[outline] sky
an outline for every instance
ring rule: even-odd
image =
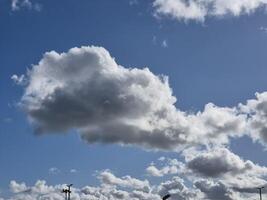
[[[60,191],[69,183],[73,183],[72,199],[79,200],[99,199],[106,200],[130,199],[137,200],[156,200],[167,194],[171,194],[170,200],[190,200],[197,199],[218,200],[259,199],[257,187],[267,186],[267,162],[266,158],[267,136],[267,66],[267,0],[259,0],[83,0],[47,1],[37,0],[0,0],[0,92],[1,96],[0,129],[0,200],[63,200],[64,196]],[[267,198],[267,190],[263,189],[263,198]]]

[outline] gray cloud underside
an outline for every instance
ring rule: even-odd
[[[244,160],[225,147],[216,147],[209,149],[204,149],[200,150],[195,148],[189,148],[183,151],[181,155],[185,158],[182,162],[175,159],[165,159],[151,164],[145,169],[149,176],[161,177],[166,176],[174,176],[178,175],[183,178],[193,183],[201,181],[204,188],[210,187],[216,185],[216,187],[225,188],[233,193],[237,191],[241,193],[257,193],[256,187],[265,186],[267,183],[266,178],[267,172],[267,168],[254,163],[250,160]],[[203,180],[209,181],[204,184]]]
[[[189,146],[200,144],[227,144],[232,137],[240,137],[247,134],[255,140],[265,142],[267,137],[266,119],[267,93],[256,94],[256,99],[250,100],[245,104],[241,104],[233,108],[225,107],[219,107],[211,103],[206,104],[203,111],[192,113],[184,112],[175,107],[176,98],[173,94],[166,76],[156,76],[147,68],[142,69],[134,68],[126,68],[117,64],[107,51],[101,47],[90,47],[72,48],[68,52],[59,54],[53,51],[46,53],[37,65],[33,66],[24,77],[24,83],[25,91],[20,103],[30,120],[36,128],[36,133],[63,133],[73,129],[78,131],[83,139],[89,143],[101,142],[106,143],[115,143],[140,146],[144,148],[170,150],[177,150]]]

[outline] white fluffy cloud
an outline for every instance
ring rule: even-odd
[[[245,161],[240,158],[228,150],[222,148],[219,149],[196,151],[189,149],[184,154],[185,160],[181,169],[170,178],[165,176],[161,176],[156,183],[148,179],[140,180],[129,175],[118,177],[109,170],[100,171],[96,177],[100,181],[99,185],[92,186],[88,185],[80,188],[73,188],[71,194],[73,200],[119,200],[123,199],[144,200],[159,200],[167,194],[171,194],[170,200],[214,200],[218,199],[223,200],[228,200],[255,199],[258,195],[257,191],[255,187],[267,185],[265,180],[266,172],[266,168],[255,164],[250,161]],[[57,200],[64,200],[64,194],[60,191],[67,186],[61,185],[54,185],[56,186],[47,185],[46,181],[38,180],[33,186],[29,186],[24,183],[19,183],[15,181],[10,181],[10,186],[11,196],[2,200]],[[165,158],[158,161],[165,162],[170,166],[178,166],[182,163],[174,159]],[[219,165],[226,166],[227,170],[222,169],[218,175],[204,173],[207,171],[213,170],[217,167],[221,169]],[[197,160],[198,164],[194,165],[194,169],[189,165],[193,160]],[[206,161],[209,160],[217,160],[220,155],[222,160],[216,162]],[[203,165],[207,166],[205,170],[201,167]],[[166,173],[163,175],[171,175]]]
[[[179,176],[194,184],[197,188],[201,190],[203,195],[210,197],[207,199],[216,199],[215,196],[225,197],[221,199],[239,199],[234,196],[246,196],[250,193],[257,193],[256,187],[264,186],[267,185],[266,177],[267,175],[267,168],[254,163],[252,161],[243,159],[238,156],[225,147],[215,147],[213,148],[203,149],[191,148],[187,149],[182,152],[182,156],[184,156],[184,161],[178,161],[175,159],[160,159],[161,163],[152,163],[146,170],[151,176],[162,177],[168,177],[171,175]],[[163,161],[165,164],[160,168],[157,166],[162,166]],[[173,168],[176,170],[171,170]]]
[[[153,163],[152,163],[146,168],[146,172],[151,176],[161,177],[166,175],[170,175],[174,174],[181,173],[184,171],[184,163],[181,162],[176,159],[171,159],[161,158],[158,160],[165,163],[165,164],[163,167],[159,168]]]
[[[34,200],[38,199],[43,200],[63,200],[64,196],[62,195],[61,190],[63,187],[63,185],[50,186],[46,184],[46,181],[42,180],[38,180],[35,184],[34,186],[28,186],[27,187],[25,183],[19,183],[14,180],[10,182],[10,189],[13,194],[15,194],[10,197],[5,199],[14,200],[18,200],[22,199],[27,200]]]
[[[204,110],[196,113],[187,113],[175,108],[176,99],[169,86],[167,76],[156,76],[147,68],[142,69],[134,68],[126,68],[117,64],[108,51],[101,47],[90,47],[72,48],[68,52],[60,54],[54,51],[46,52],[38,64],[33,66],[25,77],[27,78],[27,84],[20,104],[25,111],[36,128],[36,133],[63,133],[74,129],[78,131],[83,139],[89,143],[99,142],[106,143],[114,143],[136,145],[147,148],[170,150],[177,150],[189,145],[214,143],[227,144],[230,137],[239,137],[243,135],[247,127],[247,115],[239,112],[238,108],[219,107],[211,103],[205,105]]]
[[[179,110],[175,105],[176,99],[168,82],[168,77],[162,75],[158,76],[154,74],[147,68],[142,69],[136,68],[127,68],[117,64],[106,49],[100,47],[88,46],[79,48],[72,48],[68,52],[60,54],[54,51],[45,53],[42,59],[23,76],[25,91],[20,101],[20,105],[28,115],[38,134],[47,133],[65,133],[73,129],[79,132],[82,138],[89,143],[116,143],[124,145],[135,145],[145,148],[177,151],[189,146],[202,145],[217,145],[228,144],[231,138],[240,137],[246,134],[251,137],[254,141],[258,141],[264,145],[267,143],[267,92],[256,93],[256,98],[248,100],[245,104],[240,104],[234,107],[220,107],[208,102],[202,111],[190,113]],[[21,79],[17,76],[12,76],[15,82]],[[157,173],[154,167],[149,168]]]
[[[262,143],[262,144],[266,144],[267,142],[267,92],[262,92],[264,93],[256,93],[256,99],[249,99],[245,105],[241,104],[239,105],[241,110],[245,113],[248,113],[248,125],[249,129],[248,131],[251,137],[256,141],[258,141]]]
[[[266,0],[188,0],[154,0],[153,5],[155,12],[156,16],[166,16],[170,17],[174,19],[187,21],[192,20],[203,22],[207,17],[222,17],[226,15],[239,16],[245,14],[249,14],[255,12],[255,10],[262,8],[266,8],[267,2]]]
[[[98,177],[100,179],[103,184],[112,185],[116,185],[122,187],[130,188],[131,189],[140,190],[145,192],[149,192],[150,190],[150,186],[148,181],[146,180],[142,181],[138,179],[134,178],[133,178],[130,176],[125,176],[121,178],[116,177],[116,176],[109,171],[108,170],[104,170],[106,171],[101,172]]]
[[[10,186],[10,190],[14,193],[17,193],[22,192],[27,190],[27,187],[25,183],[24,182],[22,183],[17,183],[16,181],[12,180],[10,183],[9,188]]]
[[[94,200],[98,199],[105,200],[118,200],[122,199],[145,200],[159,200],[161,199],[158,193],[158,189],[150,187],[148,180],[143,181],[129,176],[121,177],[122,178],[117,177],[109,171],[105,170],[99,174],[98,178],[101,184],[100,186],[87,186],[80,188],[72,188],[71,199],[78,200]],[[18,183],[15,181],[10,181],[10,189],[13,194],[4,200],[37,200],[35,199],[44,200],[64,200],[64,194],[60,191],[67,186],[61,185],[50,186],[45,183],[47,181],[39,180],[32,186],[28,186],[24,183]],[[120,189],[125,187],[125,190]]]
[[[179,200],[194,199],[201,194],[195,189],[191,190],[184,185],[184,181],[178,177],[173,177],[171,180],[165,181],[157,185],[149,186],[149,190],[147,191],[137,189],[134,187],[129,187],[125,190],[121,189],[125,186],[125,183],[121,184],[116,182],[107,184],[104,182],[102,178],[99,178],[102,184],[99,186],[85,186],[81,188],[72,188],[71,199],[78,200],[95,200],[99,199],[104,200],[119,200],[123,199],[144,200],[160,200],[162,196],[163,196],[169,193],[173,196],[169,199],[174,200]],[[60,191],[67,186],[62,185],[48,186],[44,180],[39,180],[32,186],[27,186],[23,183],[21,184],[13,181],[12,185],[17,185],[16,188],[20,185],[26,186],[27,190],[17,192],[11,191],[14,193],[9,197],[2,200],[37,200],[35,199],[43,200],[64,200],[64,194]],[[124,180],[125,182],[129,181],[126,185],[132,185],[132,180],[130,179],[121,178],[115,177],[118,179]],[[140,182],[142,182],[141,180],[135,179]],[[116,176],[112,174],[112,176]]]

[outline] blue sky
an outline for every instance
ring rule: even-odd
[[[220,133],[229,136],[229,141],[222,144],[211,141],[193,145],[191,139],[184,151],[199,147],[204,148],[197,153],[182,153],[179,144],[173,148],[161,149],[146,141],[149,149],[136,142],[125,146],[124,142],[106,142],[100,138],[94,144],[80,137],[80,127],[68,127],[65,133],[56,129],[40,135],[34,133],[34,128],[41,120],[33,117],[29,111],[31,101],[26,103],[26,111],[20,105],[28,87],[34,84],[30,80],[34,75],[26,75],[27,70],[34,71],[32,65],[41,66],[39,61],[43,59],[46,52],[54,51],[59,53],[68,52],[70,48],[93,45],[105,48],[115,60],[117,64],[127,68],[139,68],[142,75],[144,67],[148,67],[153,76],[166,75],[169,79],[169,88],[177,100],[173,105],[179,110],[190,113],[202,112],[209,101],[219,107],[237,108],[239,103],[251,107],[245,102],[249,99],[256,99],[255,92],[265,94],[267,82],[266,76],[267,28],[266,2],[262,1],[255,1],[258,6],[252,8],[244,6],[241,11],[233,14],[231,10],[220,15],[210,11],[200,16],[189,17],[179,9],[172,14],[159,10],[160,6],[172,6],[171,0],[166,2],[158,0],[138,1],[119,0],[77,1],[27,1],[19,0],[14,8],[10,0],[1,0],[0,5],[0,50],[1,54],[0,65],[0,85],[1,99],[0,130],[0,197],[11,198],[10,181],[24,182],[28,185],[34,185],[37,180],[45,180],[51,185],[62,184],[72,182],[78,188],[88,185],[97,186],[106,169],[120,177],[127,175],[141,180],[148,179],[151,185],[158,184],[175,176],[188,177],[195,173],[200,175],[198,180],[184,178],[187,189],[196,182],[206,177],[204,172],[193,169],[189,172],[168,173],[160,178],[153,177],[146,168],[163,156],[169,159],[176,159],[187,165],[188,154],[199,156],[209,154],[209,148],[219,149],[218,154],[222,152],[240,157],[243,162],[250,160],[263,170],[259,183],[266,184],[266,154],[264,138],[264,133],[248,133],[253,128],[248,119],[243,122],[250,125],[236,135],[232,133]],[[245,193],[230,190],[223,194],[223,199],[232,199],[238,196],[248,198],[257,194]],[[215,184],[220,180],[229,188],[233,181],[219,175],[208,179]],[[23,83],[11,78],[14,74],[19,78],[23,73],[27,80]],[[213,199],[213,196],[207,196],[199,187],[195,190],[204,198]],[[190,5],[186,4],[185,13],[191,13]],[[262,112],[251,106],[255,110],[247,115]],[[255,172],[243,176],[253,178]],[[234,115],[242,117],[243,112],[239,111]],[[58,168],[55,173],[51,173],[51,168]],[[70,169],[75,169],[76,173],[71,173]],[[259,104],[265,104],[265,98]],[[32,124],[28,118],[34,119]],[[64,120],[57,122],[65,124]],[[101,91],[96,88],[97,94]],[[210,136],[206,136],[208,141]]]

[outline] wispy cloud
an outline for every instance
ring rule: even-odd
[[[168,47],[168,43],[167,39],[160,40],[157,36],[154,35],[152,38],[152,41],[153,45],[157,45],[163,47],[163,48],[167,48]]]
[[[4,119],[3,117],[2,122],[6,123],[10,123],[14,120],[12,118],[8,117],[5,118]]]
[[[11,0],[11,7],[12,11],[18,11],[25,8],[26,9],[30,10],[41,11],[42,7],[41,4],[37,3],[34,3],[30,0]]]
[[[71,169],[70,172],[71,173],[77,173],[79,171],[75,169]]]
[[[258,29],[261,31],[267,33],[267,27],[262,26]]]
[[[140,4],[139,3],[139,1],[137,0],[129,0],[129,5],[132,6]]]
[[[168,46],[167,40],[165,38],[162,42],[161,46],[164,48],[167,48]]]
[[[24,75],[19,76],[15,74],[14,73],[11,77],[11,78],[14,82],[15,84],[20,85],[25,85],[27,81]]]
[[[61,172],[58,168],[54,167],[51,167],[49,170],[49,174],[55,174],[53,175],[58,174]]]

